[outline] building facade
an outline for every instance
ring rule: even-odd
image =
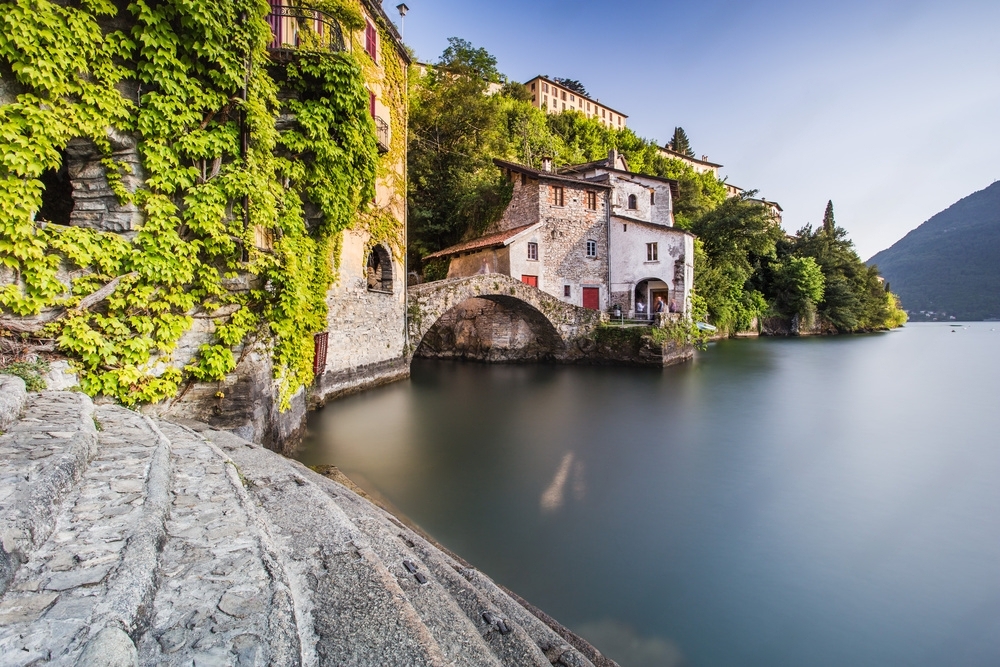
[[[627,126],[627,115],[615,110],[595,99],[582,95],[543,76],[538,76],[524,84],[531,96],[532,105],[537,108],[545,110],[549,113],[561,113],[567,111],[579,111],[589,118],[594,118],[606,126],[619,129]]]
[[[673,180],[631,173],[624,158],[613,150],[607,159],[553,171],[549,160],[544,160],[542,170],[495,159],[496,163],[513,186],[512,200],[499,221],[485,235],[429,255],[426,259],[450,259],[448,278],[503,272],[570,304],[598,310],[613,310],[616,306],[628,317],[646,317],[655,312],[686,314],[690,312],[690,292],[693,281],[693,235],[674,227],[672,204],[677,185]]]

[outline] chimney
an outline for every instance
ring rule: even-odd
[[[552,172],[552,164],[553,158],[545,156],[547,157],[542,157],[542,172]]]
[[[617,168],[618,155],[618,151],[612,147],[608,154],[608,166],[611,168]]]

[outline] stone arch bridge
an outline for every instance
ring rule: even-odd
[[[437,322],[450,311],[470,299],[481,299],[498,304],[522,317],[556,359],[570,360],[586,356],[593,346],[593,332],[607,317],[600,312],[568,304],[536,288],[503,274],[484,274],[426,283],[408,287],[408,326],[411,348],[415,351]]]

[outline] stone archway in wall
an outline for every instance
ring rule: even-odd
[[[664,307],[664,312],[669,311],[671,301],[675,296],[672,283],[658,277],[647,277],[636,282],[633,292],[633,301],[635,312],[635,317],[639,319],[648,319],[656,310],[656,301],[658,297],[663,299]],[[642,314],[640,315],[639,303],[643,303]]]
[[[415,357],[446,359],[459,359],[507,363],[550,361],[562,355],[565,350],[565,342],[550,320],[536,308],[522,300],[512,296],[493,294],[468,298],[446,311],[427,329],[414,352]]]

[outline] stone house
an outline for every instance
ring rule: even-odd
[[[554,171],[548,158],[540,170],[500,160],[494,161],[514,187],[511,202],[498,222],[484,235],[433,253],[424,259],[450,259],[448,279],[499,272],[518,279],[568,303],[598,310],[610,310],[617,306],[628,316],[647,315],[661,300],[663,312],[689,313],[693,272],[693,235],[675,228],[672,209],[677,183],[668,179],[632,173],[622,155],[612,150],[607,159]]]
[[[177,397],[152,408],[159,412],[178,413],[229,428],[239,428],[246,437],[273,444],[299,430],[308,404],[316,405],[345,392],[359,390],[406,376],[409,372],[405,290],[407,73],[410,59],[395,26],[376,0],[350,0],[364,18],[364,27],[352,32],[322,9],[290,0],[270,0],[266,19],[273,36],[267,47],[267,70],[275,79],[306,50],[314,54],[352,52],[361,66],[380,155],[375,197],[368,211],[381,220],[377,240],[360,216],[339,238],[334,283],[325,296],[328,309],[327,330],[315,336],[315,383],[294,396],[291,410],[279,415],[270,356],[262,351],[240,354],[237,369],[221,383],[193,383]],[[134,238],[144,223],[143,210],[131,200],[121,201],[110,185],[105,166],[107,157],[90,140],[74,139],[60,151],[61,167],[42,173],[42,203],[34,218],[39,222],[89,228]],[[108,127],[107,136],[111,158],[122,167],[121,185],[131,194],[142,188],[147,178],[140,155],[144,136]],[[178,342],[168,363],[180,369],[190,362],[203,344],[213,342],[216,322],[199,316]],[[127,78],[117,86],[124,97],[138,105],[142,91],[136,78]],[[14,103],[21,91],[15,81],[0,81],[0,106]],[[223,159],[201,161],[199,179],[204,182],[217,176]],[[272,251],[274,240],[269,230],[255,229],[254,245],[261,251]],[[129,32],[135,21],[122,11],[103,27]],[[275,119],[279,131],[295,126],[296,117],[284,108]],[[315,223],[321,215],[317,206],[306,200],[302,202],[307,225]],[[252,281],[245,275],[229,280],[233,290],[249,290]],[[245,149],[250,131],[240,125],[240,142]],[[279,101],[286,101],[295,94],[279,87]],[[0,286],[12,281],[9,275],[0,271]]]

